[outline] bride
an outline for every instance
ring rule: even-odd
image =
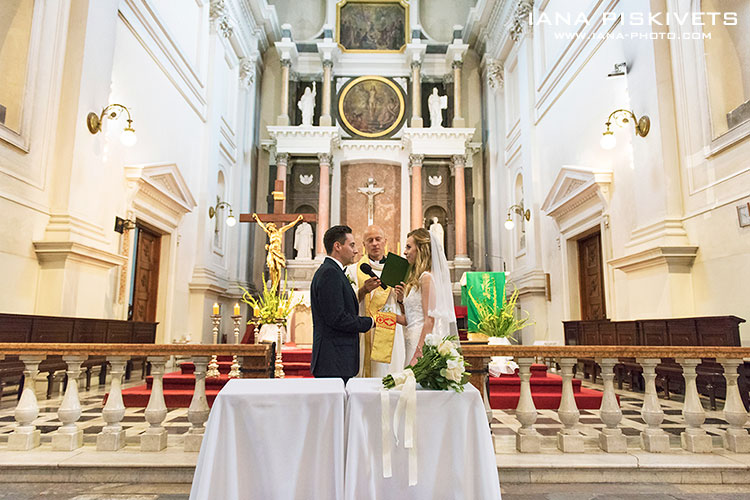
[[[428,333],[436,333],[442,338],[449,335],[457,335],[456,322],[450,277],[446,258],[442,245],[433,234],[422,227],[410,232],[407,238],[404,255],[410,265],[405,282],[395,287],[396,297],[403,314],[397,316],[397,322],[405,327],[404,337],[407,366],[413,365],[421,355],[425,338]]]

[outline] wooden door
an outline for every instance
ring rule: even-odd
[[[601,241],[601,232],[597,232],[578,241],[579,269],[579,276],[581,307],[581,320],[597,320],[606,318]]]
[[[156,313],[161,236],[144,228],[139,225],[138,230],[136,248],[136,258],[134,271],[132,309],[131,320],[138,321],[152,322],[156,321]]]

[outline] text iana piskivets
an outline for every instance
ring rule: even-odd
[[[670,26],[677,25],[681,26],[690,25],[698,26],[705,25],[716,25],[735,26],[738,22],[738,12],[687,12],[683,13],[671,12],[632,12],[624,13],[607,11],[602,14],[601,19],[604,24],[612,24],[620,20],[624,26],[642,26],[647,25]],[[531,26],[544,25],[554,26],[565,25],[569,26],[586,25],[592,22],[597,22],[600,17],[589,17],[584,13],[562,13],[558,12],[551,14],[544,12],[536,14],[528,12],[528,21]]]

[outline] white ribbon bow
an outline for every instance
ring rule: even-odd
[[[409,486],[414,486],[418,483],[416,436],[415,432],[416,416],[416,380],[412,369],[407,369],[393,376],[395,384],[394,389],[402,389],[393,418],[393,433],[397,446],[399,442],[397,431],[402,414],[404,417],[404,448],[409,450],[409,459],[408,466]],[[389,438],[390,430],[390,398],[387,390],[381,389],[381,420],[383,455],[383,478],[392,478],[391,443]]]

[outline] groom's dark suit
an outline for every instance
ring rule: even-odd
[[[368,317],[358,317],[359,306],[356,295],[344,272],[332,258],[326,258],[316,272],[311,283],[311,304],[313,323],[313,341],[311,371],[315,377],[339,377],[347,379],[356,375],[359,369],[359,333],[369,331],[372,326],[372,320]]]

